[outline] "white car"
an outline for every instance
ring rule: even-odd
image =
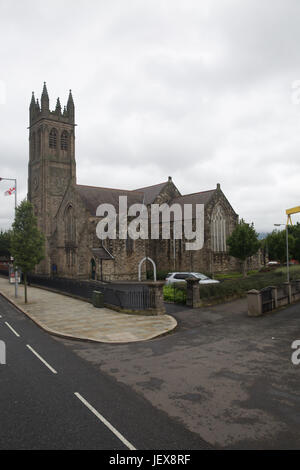
[[[181,282],[186,282],[187,277],[188,278],[192,278],[199,279],[199,284],[217,284],[221,282],[217,280],[214,280],[208,277],[201,273],[193,272],[174,272],[168,274],[166,280],[166,284],[171,284]]]

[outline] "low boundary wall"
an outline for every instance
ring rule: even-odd
[[[296,281],[286,282],[281,286],[269,286],[259,291],[257,290],[251,290],[247,292],[248,312],[248,316],[259,316],[263,314],[284,306],[300,301],[300,280],[294,280]]]

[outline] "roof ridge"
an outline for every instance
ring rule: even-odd
[[[150,188],[157,186],[164,185],[162,184],[167,184],[168,182],[169,181],[166,181],[152,185],[139,188],[133,191],[137,191]]]
[[[139,190],[122,189],[118,188],[101,187],[97,186],[85,185],[80,184],[76,184],[76,187],[80,187],[91,188],[114,191],[134,192],[139,192]]]
[[[216,189],[211,189],[213,190],[208,190],[196,192],[192,193],[184,194],[180,196],[177,196],[176,198],[172,198],[174,199],[178,198],[192,195],[197,194],[201,194],[205,193],[212,192],[216,191]]]

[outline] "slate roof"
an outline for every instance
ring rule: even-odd
[[[119,201],[119,196],[127,196],[127,203],[128,207],[135,203],[143,203],[147,205],[152,203],[160,193],[168,182],[168,181],[162,183],[134,190],[127,190],[108,188],[80,185],[76,185],[76,189],[88,211],[93,215],[96,215],[96,210],[99,205],[103,203],[108,203],[113,205],[118,213]],[[184,195],[174,198],[170,201],[170,205],[175,203],[179,204],[183,207],[184,204],[202,204],[206,205],[217,189],[205,191]]]
[[[139,192],[143,192],[144,196],[144,204],[148,205],[149,204],[153,203],[153,202],[160,193],[164,187],[168,184],[168,181],[162,183],[137,189],[134,191]]]
[[[186,204],[202,204],[206,205],[209,201],[213,195],[215,193],[216,189],[212,189],[214,190],[210,190],[189,194],[180,196],[180,197],[173,198],[170,203],[170,204],[177,203],[181,205]]]
[[[217,190],[213,189],[215,190],[211,190],[195,193],[189,194],[174,198],[170,201],[170,205],[174,204],[178,204],[180,205],[182,210],[182,214],[184,214],[184,204],[188,204],[192,205],[192,217],[195,218],[196,216],[196,204],[204,204],[204,206],[207,204],[215,192]],[[171,220],[173,220],[173,213],[171,213]]]
[[[118,213],[119,201],[119,196],[127,196],[127,202],[128,206],[129,206],[135,203],[142,203],[144,196],[142,192],[109,188],[98,187],[81,185],[76,185],[76,189],[88,211],[95,216],[97,208],[100,204],[107,203],[112,204]]]

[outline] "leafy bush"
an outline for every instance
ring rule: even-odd
[[[165,280],[167,276],[170,271],[164,271],[166,270],[159,271],[158,269],[157,274],[157,280]],[[147,271],[146,274],[147,280],[153,280],[153,271],[151,270],[152,271]]]
[[[232,280],[223,280],[220,284],[200,285],[200,298],[208,300],[225,300],[234,297],[244,297],[248,290],[255,289],[259,290],[270,285],[282,285],[286,280],[286,268],[280,268],[275,271],[254,274],[249,277]],[[290,280],[300,279],[300,266],[292,266],[290,269]]]
[[[164,299],[165,301],[169,301],[177,303],[185,303],[186,301],[186,285],[183,283],[177,283],[179,284],[175,286],[175,284],[171,285],[165,285],[163,288]]]

